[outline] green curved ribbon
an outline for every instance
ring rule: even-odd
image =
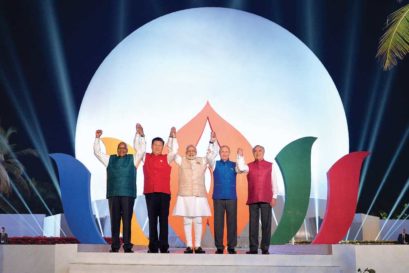
[[[290,143],[283,148],[276,157],[276,160],[283,176],[285,188],[285,201],[283,213],[280,221],[270,241],[271,244],[287,244],[298,231],[303,223],[304,219],[306,215],[309,203],[311,187],[311,148],[317,137],[305,137],[296,140]]]

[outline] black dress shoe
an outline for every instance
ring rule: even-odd
[[[195,254],[203,254],[206,252],[200,247],[196,248],[195,249]]]
[[[223,254],[224,253],[223,249],[217,249],[215,253],[216,254]]]
[[[160,250],[160,253],[170,253],[169,250]]]
[[[124,253],[133,253],[135,252],[131,249],[126,249],[125,248]]]
[[[147,253],[158,253],[157,249],[156,251],[154,250],[153,250],[148,250]]]
[[[264,255],[268,255],[269,254],[269,250],[268,249],[266,250],[262,250],[262,254]]]
[[[247,250],[246,254],[258,254],[258,251],[252,250],[248,251]]]
[[[237,253],[234,248],[228,248],[228,253],[231,254],[237,254]]]
[[[191,247],[187,247],[184,252],[186,254],[192,254],[193,253],[193,249]]]
[[[115,249],[110,249],[109,252],[112,253],[117,253],[120,251]]]

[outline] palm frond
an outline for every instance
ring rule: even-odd
[[[3,163],[5,170],[9,173],[14,175],[15,176],[19,176],[23,174],[24,170],[25,170],[23,164],[22,166],[21,162],[16,159],[9,159]]]
[[[16,156],[21,156],[30,155],[38,157],[36,156],[38,156],[38,152],[34,149],[26,149],[16,152],[15,153]]]
[[[409,51],[409,3],[401,8],[389,15],[388,18],[386,27],[387,29],[381,38],[376,56],[377,57],[381,58],[382,63],[384,70],[389,70],[397,64],[397,59],[402,60]]]
[[[9,139],[12,134],[17,132],[17,130],[15,128],[11,127],[10,128],[9,127],[5,133],[5,138],[8,139]]]
[[[0,164],[0,193],[4,194],[5,195],[9,195],[9,194],[11,191],[11,185],[10,178],[4,166]]]
[[[12,178],[15,186],[19,191],[19,192],[24,194],[24,195],[28,197],[31,196],[30,186],[29,188],[28,183],[22,176],[16,176]]]

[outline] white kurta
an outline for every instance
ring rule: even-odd
[[[211,212],[210,207],[208,201],[206,197],[186,196],[177,196],[176,204],[174,208],[173,215],[176,216],[192,217],[207,216],[211,216]]]
[[[193,217],[207,216],[211,216],[211,212],[210,207],[208,201],[206,197],[190,196],[179,196],[178,194],[177,198],[173,213],[174,216]],[[208,165],[213,165],[219,149],[214,149],[214,147],[217,143],[215,144],[210,144],[206,158],[202,158]],[[178,166],[181,166],[182,162],[182,158],[178,155],[175,156],[175,161]],[[172,139],[175,141],[177,139]]]

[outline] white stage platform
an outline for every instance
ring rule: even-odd
[[[183,254],[183,249],[172,249],[170,254],[146,254],[146,248],[135,247],[135,253],[107,253],[108,246],[88,245],[1,245],[0,250],[0,273],[98,273],[131,272],[157,273],[170,272],[193,272],[197,273],[208,272],[216,273],[243,272],[256,272],[260,273],[269,272],[312,272],[316,273],[327,272],[341,272],[345,273],[354,272],[360,267],[362,271],[366,268],[374,269],[378,273],[407,273],[409,269],[409,246],[402,245],[287,245],[270,247],[271,255],[250,255],[244,254],[245,250],[241,250],[235,255],[226,254],[222,255],[210,254],[214,253],[214,249],[206,249],[207,254]]]

